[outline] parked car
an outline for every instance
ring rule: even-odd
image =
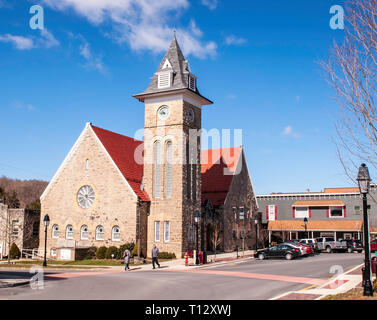
[[[289,244],[279,244],[269,248],[261,250],[258,250],[254,255],[254,257],[260,259],[258,260],[263,260],[266,258],[284,258],[288,260],[290,260],[297,257],[301,255],[300,249]]]
[[[316,238],[319,251],[320,250],[324,250],[329,253],[333,252],[334,251],[347,251],[348,248],[347,243],[345,240],[337,241],[332,237],[318,237],[320,238]]]
[[[287,243],[297,247],[301,249],[302,255],[305,255],[314,254],[314,252],[311,247],[311,246],[304,244],[300,243],[300,241],[298,240],[288,240],[284,243]]]
[[[347,245],[347,252],[352,253],[354,251],[356,251],[360,253],[363,251],[363,245],[361,241],[359,240],[347,239],[343,241],[346,241]]]
[[[316,239],[312,238],[309,238],[305,239],[300,239],[299,242],[303,244],[305,244],[311,246],[314,252],[319,251],[318,249],[318,245]]]
[[[373,240],[370,242],[370,251],[372,252],[376,252],[377,250],[377,239]]]

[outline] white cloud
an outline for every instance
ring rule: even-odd
[[[11,43],[19,50],[28,50],[41,47],[50,48],[56,46],[60,44],[55,38],[53,34],[46,29],[41,29],[41,35],[39,38],[33,37],[27,37],[8,34],[0,35],[0,42],[7,42]]]
[[[6,35],[0,35],[0,42],[8,42],[13,44],[17,49],[22,50],[28,50],[33,48],[34,46],[33,40],[29,38],[26,37],[13,35],[9,34],[4,34]]]
[[[243,38],[239,38],[234,36],[235,35],[230,35],[225,38],[225,44],[228,45],[241,45],[247,42],[247,40]]]
[[[282,135],[294,138],[300,138],[300,134],[293,131],[293,130],[292,126],[286,126],[283,131],[282,134]]]
[[[93,69],[98,71],[104,74],[108,74],[107,69],[104,65],[102,61],[102,57],[93,55],[90,48],[90,44],[80,35],[79,37],[81,38],[83,42],[80,46],[79,48],[80,52],[80,55],[84,57],[86,61],[85,65],[83,66],[89,69]]]
[[[41,36],[40,41],[41,45],[42,45],[47,48],[50,48],[54,46],[58,46],[60,44],[58,40],[56,40],[56,39],[52,33],[45,28],[41,30]]]
[[[205,6],[206,6],[211,10],[212,10],[216,9],[218,4],[218,0],[202,0],[202,4]]]
[[[15,101],[12,101],[12,107],[16,109],[20,110],[35,111],[37,109],[31,104],[25,104],[22,102],[17,100],[13,100]]]
[[[157,1],[139,0],[42,0],[43,3],[54,9],[64,11],[62,10],[73,9],[78,14],[84,17],[90,22],[95,25],[99,25],[106,22],[111,22],[113,27],[112,37],[119,43],[127,42],[133,50],[148,50],[158,53],[166,50],[173,36],[173,30],[177,30],[177,37],[180,42],[182,49],[186,55],[193,55],[200,58],[204,58],[215,55],[217,47],[213,41],[206,42],[201,39],[203,35],[202,31],[197,27],[193,19],[187,27],[175,28],[176,17],[183,11],[189,7],[189,0],[161,0]]]

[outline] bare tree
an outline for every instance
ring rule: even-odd
[[[220,227],[219,223],[216,223],[213,230],[213,236],[212,241],[211,239],[213,245],[214,251],[214,262],[216,262],[216,253],[218,245],[220,245],[222,241],[220,233]]]
[[[321,63],[330,84],[335,89],[337,101],[340,107],[340,118],[335,124],[338,138],[336,144],[338,156],[349,178],[354,182],[360,162],[366,162],[377,170],[377,122],[376,95],[377,45],[377,0],[350,0],[346,3],[345,14],[344,42],[340,44],[335,42],[329,60]]]

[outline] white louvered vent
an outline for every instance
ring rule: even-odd
[[[193,90],[194,91],[195,91],[196,79],[194,77],[190,76],[189,77],[189,89]]]
[[[169,72],[165,72],[167,73],[160,73],[158,76],[158,88],[165,88],[170,87],[171,79],[171,73]]]

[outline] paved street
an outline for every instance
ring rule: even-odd
[[[331,277],[330,268],[335,265],[341,266],[346,271],[363,262],[363,254],[357,254],[337,253],[331,254],[322,253],[320,255],[288,261],[284,260],[266,260],[262,261],[251,259],[243,261],[230,262],[219,265],[197,268],[176,268],[172,267],[153,270],[140,269],[124,273],[122,269],[113,269],[98,271],[63,271],[45,276],[44,289],[40,290],[31,289],[29,286],[23,287],[0,289],[0,299],[126,299],[221,299],[269,299],[288,291],[298,290],[322,284]]]

